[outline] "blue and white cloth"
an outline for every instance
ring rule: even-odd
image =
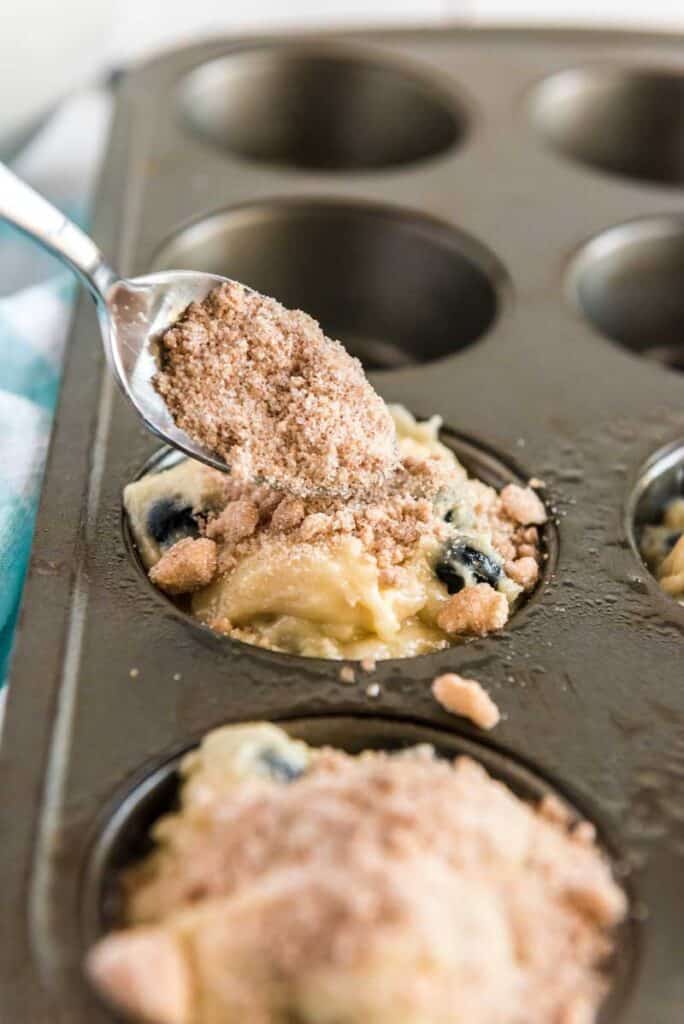
[[[53,412],[59,389],[63,354],[77,285],[72,274],[40,248],[0,220],[0,691],[6,680],[24,577],[28,561]],[[109,120],[110,97],[104,89],[94,89],[69,99],[13,164],[14,170],[81,225],[87,224],[87,214]],[[0,692],[0,721],[2,716],[2,696]]]

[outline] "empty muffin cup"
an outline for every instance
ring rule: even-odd
[[[565,70],[545,80],[534,92],[531,105],[533,123],[545,142],[565,156],[593,168],[631,179],[667,185],[681,185],[684,178],[684,75],[656,69],[632,69],[598,65]]]
[[[281,301],[286,307],[303,309],[317,318],[327,335],[338,339],[370,370],[399,368],[447,357],[476,342],[492,325],[498,313],[506,275],[499,261],[473,238],[445,224],[423,216],[385,206],[328,201],[276,200],[223,211],[193,224],[169,240],[155,255],[153,269],[181,268],[210,272],[233,278]]]
[[[600,333],[635,353],[675,370],[684,369],[684,217],[672,216],[647,218],[616,226],[595,237],[581,250],[571,269],[569,283],[572,298],[589,321]]]
[[[323,171],[356,171],[400,166],[442,153],[460,142],[466,131],[466,116],[459,102],[420,73],[382,57],[358,55],[339,49],[322,50],[297,46],[281,46],[240,51],[198,67],[183,80],[180,89],[180,105],[183,118],[193,132],[227,152],[254,161],[296,168]]]

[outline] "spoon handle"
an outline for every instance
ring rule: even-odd
[[[0,216],[19,229],[65,262],[79,274],[96,299],[104,300],[104,290],[119,277],[105,262],[101,252],[95,244],[82,230],[55,207],[20,179],[0,162]]]

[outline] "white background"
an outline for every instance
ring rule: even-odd
[[[375,24],[443,23],[457,21],[479,24],[502,22],[621,25],[645,29],[663,28],[684,31],[684,0],[239,0],[33,0],[0,0],[0,138],[59,99],[66,90],[78,87],[100,71],[165,47],[217,32],[271,31],[283,28]]]

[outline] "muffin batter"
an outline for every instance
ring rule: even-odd
[[[354,758],[337,750],[309,748],[270,724],[218,728],[183,762],[180,810],[161,819],[153,830],[156,850],[123,877],[126,928],[101,940],[88,957],[88,973],[117,1005],[158,1024],[491,1024],[591,1024],[606,986],[600,968],[611,949],[611,931],[625,915],[625,898],[596,847],[589,823],[571,824],[558,800],[549,797],[535,810],[469,759],[439,760],[428,746],[390,755],[370,750]]]
[[[124,501],[135,541],[153,584],[176,598],[180,594],[195,617],[217,631],[268,648],[317,657],[373,659],[408,656],[442,648],[466,635],[482,635],[502,627],[522,594],[535,586],[539,575],[540,555],[538,527],[546,520],[544,506],[533,490],[509,483],[500,493],[468,475],[451,450],[438,441],[439,418],[419,423],[401,406],[391,408],[401,461],[386,489],[373,499],[352,502],[323,497],[305,499],[218,472],[187,459],[167,471],[145,477],[125,488]]]
[[[645,526],[641,534],[640,547],[642,555],[651,572],[655,575],[664,591],[684,605],[684,497],[677,497],[666,505],[662,524]]]

